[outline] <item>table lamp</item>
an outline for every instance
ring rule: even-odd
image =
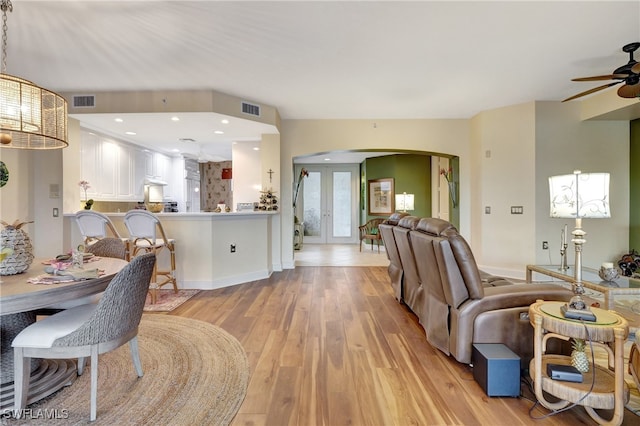
[[[162,185],[148,184],[150,185],[145,185],[147,199],[146,204],[146,209],[154,213],[158,213],[164,210],[164,205],[163,203],[164,199],[163,189],[165,187]]]
[[[582,246],[586,242],[585,237],[586,233],[582,228],[582,218],[610,218],[609,195],[609,173],[583,173],[575,170],[573,174],[555,176],[549,177],[550,201],[550,217],[555,218],[575,218],[575,228],[572,233],[573,237],[572,241],[575,247],[575,282],[573,289],[575,295],[563,310],[565,317],[570,318],[589,320],[595,320],[595,316],[591,312],[582,298],[584,291],[582,280]]]
[[[397,210],[404,212],[410,211],[414,211],[414,194],[408,194],[404,192],[401,194],[397,194],[395,197],[395,203]]]

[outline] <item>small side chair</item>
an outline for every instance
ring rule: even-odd
[[[137,336],[152,272],[155,264],[155,255],[151,253],[137,257],[124,267],[112,280],[98,303],[78,306],[40,320],[22,330],[11,343],[14,349],[14,376],[15,392],[14,401],[15,415],[19,417],[25,408],[28,393],[30,374],[28,366],[31,358],[48,358],[53,359],[78,358],[78,376],[83,373],[85,358],[90,357],[91,381],[91,405],[90,420],[95,421],[97,413],[98,355],[115,349],[129,342],[133,363],[138,376],[142,378],[143,372],[139,356]]]
[[[382,238],[378,228],[379,225],[386,219],[380,218],[370,220],[363,225],[359,226],[360,247],[360,251],[362,251],[362,246],[363,240],[371,240],[371,248],[373,251],[373,246],[374,240],[377,244],[378,254],[380,251],[380,242]]]

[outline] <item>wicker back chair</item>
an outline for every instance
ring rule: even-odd
[[[31,325],[18,334],[12,344],[14,351],[14,372],[15,394],[14,401],[15,415],[20,416],[26,404],[29,385],[29,370],[28,365],[30,358],[51,358],[55,359],[78,358],[78,375],[82,374],[86,357],[90,357],[91,373],[91,421],[95,420],[97,415],[97,389],[98,355],[115,349],[128,342],[129,343],[134,366],[139,377],[143,375],[138,349],[137,336],[152,272],[155,264],[155,254],[149,253],[135,258],[118,273],[112,280],[98,303],[78,306],[48,317]]]
[[[108,237],[99,240],[86,248],[86,252],[91,253],[97,256],[104,257],[117,258],[125,260],[127,256],[127,251],[126,244],[119,238]]]
[[[377,247],[379,253],[380,251],[380,242],[382,238],[378,228],[379,225],[384,222],[385,218],[376,218],[368,221],[363,225],[359,226],[360,251],[362,251],[362,244],[363,240],[371,240],[371,248],[373,251],[373,244],[375,240]]]
[[[91,210],[81,210],[76,213],[75,220],[84,239],[85,244],[89,245],[96,241],[109,236],[109,232],[113,237],[121,238],[110,219],[104,214]]]

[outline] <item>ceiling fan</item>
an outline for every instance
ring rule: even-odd
[[[629,53],[630,58],[628,63],[615,69],[611,75],[603,75],[590,77],[576,78],[571,80],[580,82],[585,81],[618,80],[613,82],[587,90],[563,100],[562,102],[568,101],[597,92],[621,83],[625,83],[620,87],[617,92],[620,97],[627,98],[633,98],[640,97],[640,63],[634,60],[634,53],[640,46],[640,42],[626,44],[622,49],[624,52]]]

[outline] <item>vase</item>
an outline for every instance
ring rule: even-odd
[[[452,204],[454,208],[457,206],[456,187],[456,183],[454,182],[449,182],[448,180],[449,194]]]

